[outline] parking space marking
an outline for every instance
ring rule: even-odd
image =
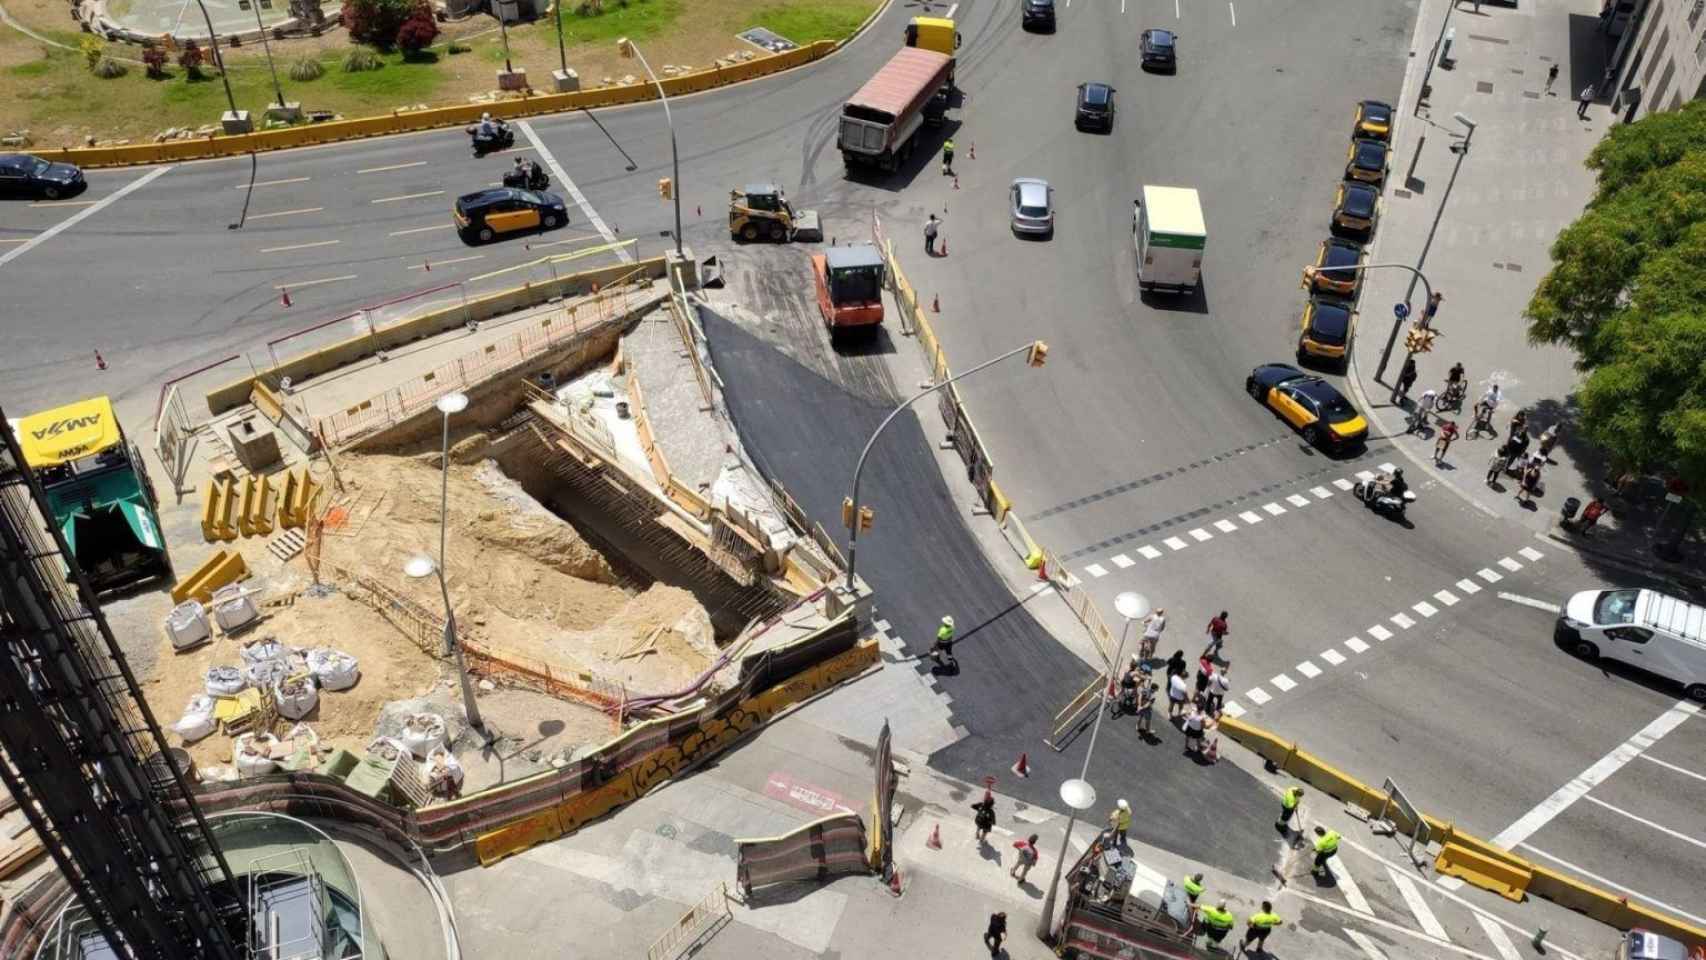
[[[1167,538],[1163,542],[1164,545],[1175,551],[1184,549],[1187,545],[1181,538],[1175,536]]]
[[[1337,478],[1332,481],[1334,486],[1338,487],[1341,491],[1346,492],[1350,491],[1354,486],[1353,482],[1349,480],[1341,478]]]
[[[1271,502],[1263,505],[1263,509],[1271,515],[1276,517],[1287,512],[1285,508],[1274,502]]]
[[[1250,689],[1246,692],[1245,696],[1259,706],[1268,703],[1272,698],[1265,690],[1260,687]]]
[[[1467,579],[1458,580],[1455,585],[1459,590],[1468,595],[1472,595],[1479,592],[1482,588],[1471,580]]]
[[[1369,645],[1358,637],[1351,637],[1344,642],[1344,646],[1356,653],[1361,653],[1369,650]]]
[[[156,179],[171,170],[173,166],[163,166],[139,177],[95,204],[84,208],[61,222],[50,227],[0,256],[0,267],[4,266],[40,244],[50,239]]]
[[[247,217],[249,221],[320,212],[323,211],[324,207],[314,207],[256,214],[252,214]]]
[[[1488,568],[1483,568],[1476,573],[1480,577],[1489,584],[1498,582],[1503,579],[1502,575]]]
[[[1474,911],[1474,915],[1481,928],[1501,960],[1520,960],[1520,956],[1506,933],[1493,919],[1478,911]]]
[[[1679,702],[1559,789],[1492,839],[1495,845],[1509,849],[1524,841],[1606,779],[1699,711],[1699,706],[1685,700]]]
[[[355,172],[362,174],[395,170],[427,165],[427,161],[419,161],[359,169]]]
[[[1187,533],[1199,542],[1204,542],[1213,538],[1213,535],[1201,528],[1194,528]]]
[[[333,239],[323,241],[311,242],[273,247],[263,248],[258,252],[263,254],[321,247],[339,244],[341,240]]]
[[[1525,546],[1518,551],[1519,555],[1532,562],[1540,560],[1544,555],[1539,551],[1531,547]]]
[[[1326,499],[1332,496],[1332,492],[1321,485],[1312,488],[1310,492],[1319,499]]]
[[[1094,577],[1099,578],[1107,575],[1108,571],[1099,564],[1089,564],[1084,568],[1086,573]]]
[[[1368,960],[1388,960],[1384,953],[1372,942],[1368,936],[1356,930],[1347,927],[1343,930],[1351,940],[1361,949]]]
[[[1561,613],[1561,607],[1557,604],[1507,592],[1502,591],[1497,594],[1500,599],[1549,612],[1555,614]]]
[[[391,232],[387,236],[396,236],[407,235],[438,230],[450,229],[456,226],[452,223],[446,223],[429,226],[405,229]]]
[[[1438,609],[1431,604],[1425,601],[1420,601],[1412,605],[1411,609],[1417,613],[1424,617],[1432,617],[1438,613]]]
[[[1706,850],[1706,841],[1685,834],[1655,822],[1613,805],[1588,794],[1581,798],[1585,800],[1626,818],[1672,837]]]
[[[1149,545],[1144,545],[1138,549],[1138,552],[1147,559],[1156,559],[1163,555],[1161,551]]]
[[[1246,511],[1239,514],[1239,518],[1249,525],[1253,525],[1262,521],[1261,517],[1253,511]]]
[[[1424,932],[1441,941],[1450,942],[1450,938],[1445,929],[1424,899],[1416,882],[1412,877],[1388,865],[1388,873],[1398,888],[1401,896]]]
[[[432,197],[444,195],[446,191],[442,190],[436,190],[376,199],[370,201],[371,204],[377,204],[397,202],[407,200]]]
[[[1229,520],[1223,519],[1215,522],[1215,527],[1224,533],[1231,533],[1237,531],[1237,526]]]
[[[1297,686],[1296,682],[1284,673],[1281,673],[1271,678],[1269,682],[1282,692],[1288,692]]]
[[[1392,632],[1380,625],[1376,625],[1368,628],[1366,632],[1378,641],[1383,642],[1393,636]]]
[[[1398,613],[1389,618],[1390,621],[1402,629],[1410,629],[1415,625],[1415,621],[1403,613]]]
[[[1320,675],[1322,671],[1310,661],[1306,660],[1296,665],[1295,670],[1307,678],[1312,679]]]
[[[1577,875],[1586,879],[1618,891],[1633,899],[1638,899],[1646,903],[1699,925],[1706,926],[1706,916],[1696,915],[1594,873],[1580,866],[1539,849],[1525,841],[1516,845],[1530,853],[1552,862]]]
[[[1640,758],[1678,773],[1701,781],[1706,782],[1706,775],[1689,770],[1663,760],[1658,759],[1648,754],[1642,754]]]
[[[1135,561],[1125,554],[1118,554],[1111,558],[1116,567],[1121,569],[1125,569],[1135,565]]]
[[[1285,499],[1295,507],[1303,507],[1309,505],[1310,501],[1306,498],[1298,494],[1292,494]]]
[[[1335,666],[1340,665],[1347,660],[1344,656],[1333,649],[1328,649],[1320,652],[1320,657],[1331,665]]]
[[[305,176],[301,177],[258,182],[251,184],[245,183],[234,185],[232,189],[241,190],[245,190],[251,187],[259,187],[297,183],[306,182],[312,178]]]
[[[1373,916],[1373,910],[1354,878],[1343,855],[1335,858],[1331,869],[1335,879],[1348,904],[1353,910],[1366,915]]]
[[[1438,600],[1441,604],[1447,607],[1453,606],[1459,602],[1459,598],[1447,590],[1442,589],[1433,595],[1434,599]]]
[[[1522,569],[1522,564],[1509,557],[1503,557],[1498,562],[1499,566],[1510,572],[1516,572]]]

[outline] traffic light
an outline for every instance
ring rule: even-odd
[[[661,199],[668,200],[672,199],[673,190],[673,186],[671,178],[665,177],[657,180],[659,195]]]
[[[1407,331],[1405,343],[1405,348],[1407,352],[1412,353],[1421,352],[1423,340],[1422,331],[1417,328],[1413,327]]]
[[[859,513],[859,527],[861,531],[869,531],[872,527],[874,523],[874,512],[872,508],[868,506],[861,506]]]
[[[1431,328],[1424,328],[1421,332],[1421,339],[1420,348],[1421,352],[1431,352],[1434,340],[1438,333],[1437,331]]]
[[[1027,357],[1027,364],[1032,367],[1041,367],[1045,365],[1048,347],[1045,341],[1037,340],[1031,344]]]
[[[841,517],[843,526],[848,529],[852,529],[853,526],[854,510],[853,500],[849,497],[845,497],[841,509]]]

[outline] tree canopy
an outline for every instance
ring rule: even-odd
[[[1677,111],[1656,114],[1614,129],[1591,153],[1586,164],[1598,173],[1598,192],[1582,215],[1558,235],[1551,249],[1554,267],[1540,283],[1526,310],[1530,342],[1568,345],[1578,354],[1577,366],[1587,375],[1578,395],[1583,435],[1628,467],[1678,471],[1697,498],[1706,493],[1706,101],[1696,101]]]

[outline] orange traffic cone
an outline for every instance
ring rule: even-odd
[[[1028,753],[1021,753],[1021,755],[1016,763],[1011,768],[1013,773],[1022,778],[1029,778]]]
[[[945,258],[948,254],[948,242],[945,233],[941,238],[941,255]]]
[[[106,370],[108,365],[98,350],[94,352],[97,369],[102,371]]]
[[[1047,583],[1049,579],[1046,567],[1046,559],[1039,562],[1037,569],[1037,581]]]
[[[1217,735],[1210,743],[1207,751],[1205,755],[1206,762],[1213,764],[1218,761],[1218,750],[1219,738]]]
[[[280,302],[282,306],[289,307],[293,304],[287,288],[280,288],[281,290]]]
[[[940,828],[939,823],[934,825],[926,844],[928,848],[938,850],[942,849],[942,843],[940,837]]]
[[[900,869],[897,866],[892,868],[889,886],[890,892],[897,897],[903,895],[903,889]]]

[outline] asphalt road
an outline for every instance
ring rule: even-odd
[[[1005,487],[1036,532],[1107,602],[1121,588],[1142,590],[1174,615],[1164,649],[1198,642],[1209,614],[1232,610],[1236,701],[1255,721],[1275,727],[1372,780],[1391,775],[1439,815],[1500,833],[1675,703],[1645,683],[1600,675],[1549,648],[1549,614],[1495,595],[1506,592],[1556,604],[1570,590],[1605,582],[1526,533],[1425,486],[1409,527],[1367,513],[1332,482],[1397,459],[1377,436],[1367,452],[1339,462],[1306,448],[1240,391],[1244,375],[1258,362],[1289,359],[1301,301],[1296,272],[1323,236],[1354,102],[1396,96],[1412,38],[1411,10],[1403,5],[1269,2],[1063,6],[1055,36],[1023,33],[1009,4],[962,2],[960,83],[968,91],[948,130],[961,144],[958,185],[922,158],[887,180],[846,180],[834,150],[834,116],[840,102],[897,47],[904,19],[919,11],[899,4],[859,42],[808,69],[676,103],[688,241],[701,255],[729,250],[721,212],[730,186],[772,178],[822,214],[830,237],[863,237],[879,211],[925,297],[941,296],[938,325],[956,367],[1043,336],[1053,348],[1043,371],[1004,368],[963,385]],[[251,196],[248,159],[93,173],[84,206],[9,205],[0,230],[8,347],[0,357],[0,399],[18,413],[87,395],[100,348],[112,365],[97,381],[125,412],[151,404],[159,380],[226,353],[408,291],[532,259],[518,240],[470,250],[454,239],[446,207],[456,194],[496,180],[508,157],[473,161],[457,130],[259,157]],[[1522,842],[1635,892],[1704,915],[1694,878],[1706,828],[1697,808],[1644,807],[1638,773],[1677,793],[1701,776],[1693,716]],[[656,178],[668,175],[668,138],[656,105],[529,121],[539,139],[613,232],[654,253],[672,219]],[[1210,235],[1203,293],[1181,303],[1138,297],[1130,242],[1130,203],[1143,183],[1186,184],[1202,191]],[[1025,733],[997,702],[957,703],[975,738],[941,759],[969,773],[1004,757]],[[1014,176],[1042,176],[1055,185],[1061,225],[1052,241],[1020,241],[1006,230],[1005,187]],[[1070,128],[1073,87],[1105,79],[1119,89],[1115,132],[1093,136]],[[974,668],[1023,673],[1054,662],[1021,607],[997,621],[1021,655]],[[1182,66],[1175,77],[1140,72],[1136,34],[1148,25],[1181,33]],[[844,455],[857,431],[822,429],[788,441],[799,462]],[[925,259],[915,238],[926,211],[946,212],[948,258]],[[992,574],[965,567],[952,587],[993,615]],[[902,636],[926,637],[935,603],[896,615]],[[941,548],[952,521],[910,526],[915,548]],[[589,214],[577,206],[568,233],[592,243]],[[1012,681],[970,672],[964,686],[987,691]],[[1460,447],[1463,469],[1478,470],[1482,448]],[[927,457],[915,462],[917,483],[936,483]],[[917,586],[903,576],[884,593],[908,596]],[[278,305],[278,286],[293,286],[294,307]],[[732,403],[783,403],[738,391]],[[1482,569],[1508,575],[1509,584],[1477,579]],[[84,220],[32,242],[79,212]],[[1410,629],[1388,618],[1409,609]]]

